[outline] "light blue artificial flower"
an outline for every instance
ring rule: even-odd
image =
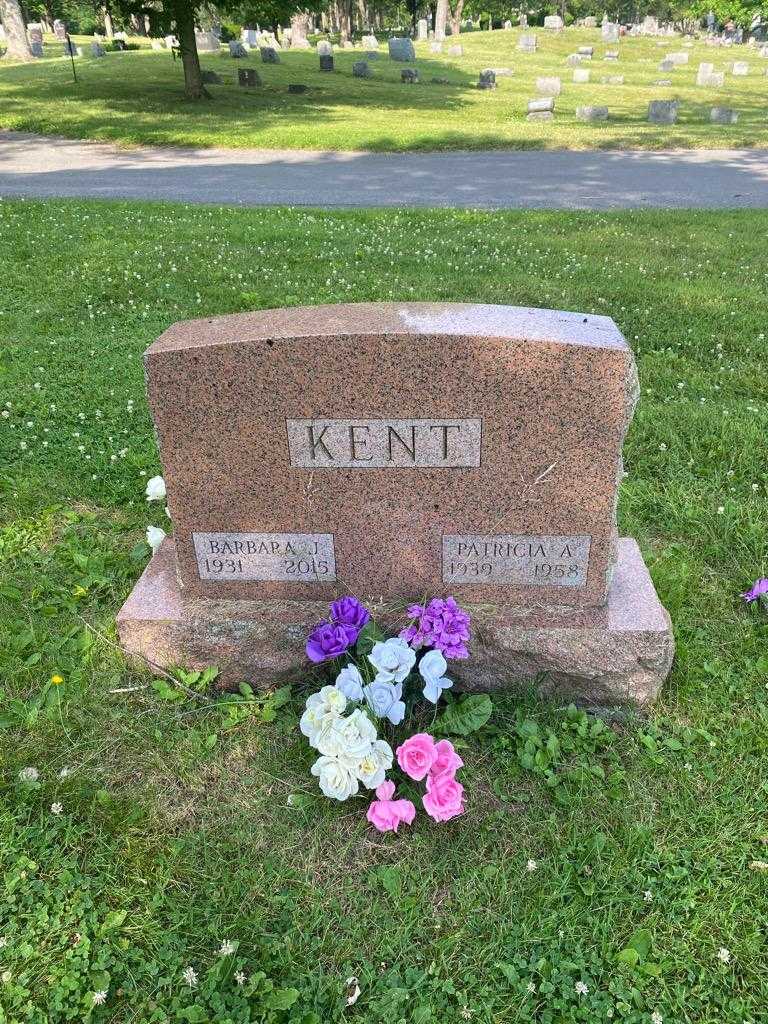
[[[369,656],[369,660],[377,670],[377,679],[390,682],[403,683],[416,662],[416,654],[405,641],[399,638],[392,638],[385,641],[375,643]]]
[[[453,685],[452,681],[443,675],[447,669],[447,663],[442,653],[435,649],[424,655],[419,663],[418,669],[425,683],[423,694],[426,699],[435,704],[439,701],[442,691],[449,688]]]
[[[387,718],[394,726],[401,723],[405,714],[405,703],[401,700],[402,692],[402,683],[394,684],[388,681],[375,679],[372,683],[364,688],[364,692],[368,705],[375,716],[379,718]]]
[[[363,700],[363,679],[358,669],[355,665],[347,665],[337,676],[335,685],[349,700],[354,702]]]

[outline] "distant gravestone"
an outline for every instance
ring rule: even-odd
[[[610,50],[605,52],[603,59],[607,61],[617,61],[619,58],[619,50]]]
[[[319,56],[319,70],[323,72],[334,72],[334,57],[332,53],[321,53]]]
[[[308,86],[305,84],[297,83],[293,83],[288,85],[288,90],[289,94],[302,94],[308,92]]]
[[[536,91],[541,95],[551,97],[560,95],[562,86],[560,77],[552,76],[536,77]]]
[[[674,70],[677,65],[673,61],[666,59],[660,61],[659,70],[663,72],[669,72]]]
[[[43,40],[43,31],[42,26],[38,23],[31,23],[27,25],[27,35],[29,43],[38,42],[42,44]]]
[[[673,52],[666,55],[665,60],[670,61],[676,65],[687,65],[689,62],[689,54],[686,52]]]
[[[585,59],[592,59],[594,52],[594,48],[591,46],[580,46],[577,51],[580,56]]]
[[[699,85],[703,85],[705,80],[714,73],[714,63],[703,62],[698,65],[696,84]]]
[[[167,35],[164,38],[165,46],[169,49],[179,46],[177,38],[173,35]]]
[[[65,42],[67,33],[67,26],[65,22],[59,19],[55,19],[53,23],[53,29],[56,39]]]
[[[601,26],[601,36],[603,41],[614,43],[619,42],[619,25],[608,22]]]
[[[72,41],[67,39],[63,43],[63,52],[64,56],[81,56],[82,52],[80,48],[75,45]]]
[[[260,48],[261,62],[271,64],[276,64],[280,63],[280,58],[277,50],[273,47],[269,47],[265,46]]]
[[[419,78],[418,69],[401,69],[401,83],[406,84],[419,84]]]
[[[213,84],[215,85],[224,84],[223,80],[217,72],[212,70],[203,70],[201,73],[201,79],[204,84]]]
[[[44,56],[43,42],[33,40],[29,42],[31,52],[33,57],[39,58]]]
[[[228,43],[230,58],[237,59],[248,57],[248,52],[242,43],[235,40],[233,40]]]
[[[583,24],[585,28],[596,28],[597,24],[597,19],[593,16],[588,16],[583,19]]]
[[[603,77],[602,82],[603,84],[614,85],[623,85],[625,80],[624,75],[613,75],[609,76]]]
[[[330,55],[333,53],[333,47],[330,41],[323,39],[318,41],[316,51],[319,56]]]
[[[654,100],[649,102],[647,119],[650,123],[661,124],[673,124],[676,122],[679,106],[678,100]]]
[[[378,38],[373,34],[362,36],[362,45],[365,49],[370,50],[378,50]]]
[[[435,76],[430,79],[431,84],[441,85],[446,86],[451,84],[449,79],[445,77],[439,76]]]
[[[430,44],[430,52],[433,53],[438,53],[436,54],[442,53],[442,43],[438,41],[432,41]]]
[[[518,38],[517,48],[519,51],[529,53],[535,53],[537,49],[537,38],[535,34],[523,34]]]
[[[415,59],[415,52],[412,41],[408,38],[402,37],[393,37],[388,40],[388,44],[389,56],[391,60],[401,62],[407,62]]]
[[[508,31],[512,29],[512,23],[509,19],[504,22],[504,30]]]
[[[710,115],[710,122],[718,124],[735,124],[738,120],[738,112],[728,107],[716,106],[711,108]]]
[[[90,46],[90,51],[91,57],[96,58],[100,58],[105,56],[105,52],[104,48],[100,43],[96,42],[92,42]]]
[[[733,62],[732,69],[732,74],[735,76],[747,76],[749,73],[749,64],[741,61]]]
[[[198,52],[213,52],[218,53],[220,49],[220,39],[214,32],[195,32],[195,39]]]
[[[497,85],[496,80],[496,75],[493,69],[482,69],[479,74],[478,88],[482,90],[489,90],[496,89]]]
[[[527,120],[532,121],[545,121],[552,120],[554,115],[555,101],[554,97],[547,97],[529,100],[527,106]]]
[[[671,79],[662,79],[655,82],[654,81],[654,85],[658,87],[669,87],[673,84]]]
[[[367,61],[357,61],[353,63],[352,71],[353,77],[364,78],[372,78],[372,73]]]
[[[157,51],[166,49],[165,44],[163,40],[159,39],[151,39],[151,49]]]
[[[561,32],[564,27],[563,19],[558,15],[550,15],[545,16],[543,25],[546,30]]]
[[[427,41],[428,37],[428,23],[426,19],[421,19],[418,21],[417,32],[417,39],[422,42]]]
[[[704,77],[697,83],[700,85],[711,88],[719,88],[724,86],[725,80],[725,72],[714,72]]]
[[[570,67],[577,67],[582,63],[584,59],[582,55],[578,53],[574,53],[567,56],[566,61],[566,65]]]
[[[585,105],[576,107],[576,119],[585,122],[604,121],[608,120],[609,111],[607,106],[601,106]]]
[[[464,55],[463,46],[456,44],[450,46],[447,52],[449,56],[456,57],[460,57]]]
[[[588,69],[578,68],[574,68],[573,73],[573,83],[580,84],[588,83],[590,79],[590,72]]]
[[[254,88],[261,85],[261,80],[256,70],[252,68],[240,68],[238,71],[238,83],[240,87],[247,88]]]
[[[258,44],[258,32],[255,30],[247,28],[243,28],[241,31],[241,41],[251,47],[256,47]]]

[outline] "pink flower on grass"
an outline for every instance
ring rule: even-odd
[[[380,832],[392,831],[397,832],[400,823],[412,824],[416,811],[413,803],[405,799],[393,800],[396,785],[390,781],[385,781],[376,788],[376,800],[371,803],[367,812],[367,820]]]
[[[464,788],[453,776],[446,774],[437,776],[431,775],[427,777],[426,787],[427,791],[423,798],[423,804],[427,813],[437,822],[444,822],[464,813]]]
[[[430,770],[429,774],[434,777],[447,774],[453,777],[456,771],[464,765],[463,761],[455,751],[452,743],[448,740],[443,739],[437,742],[435,746],[437,756]]]
[[[432,736],[425,733],[417,733],[412,736],[396,749],[396,754],[399,766],[411,779],[418,781],[424,779],[430,771],[438,757],[437,747]]]
[[[762,597],[768,597],[768,578],[761,578],[756,581],[750,590],[742,594],[744,601],[748,603],[757,600]]]

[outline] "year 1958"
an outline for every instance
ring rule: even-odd
[[[534,575],[538,578],[554,578],[558,579],[569,578],[573,578],[579,575],[579,565],[569,565],[542,563],[536,563],[534,569]]]

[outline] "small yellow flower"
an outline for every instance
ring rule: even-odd
[[[64,682],[64,678],[59,674],[55,674],[51,677],[50,682],[54,685],[59,685]]]

